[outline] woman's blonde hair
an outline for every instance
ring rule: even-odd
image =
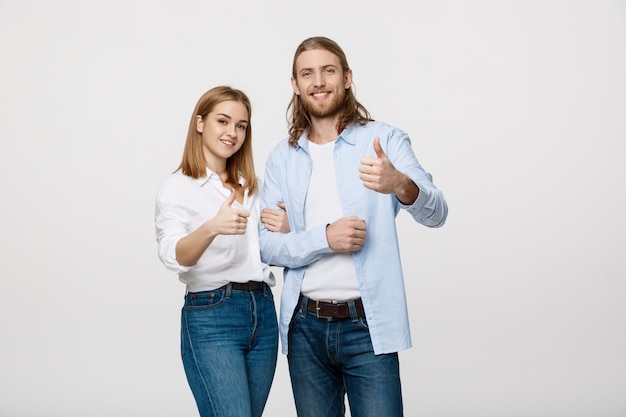
[[[226,101],[236,101],[242,103],[248,112],[248,124],[243,145],[237,152],[226,160],[226,169],[229,183],[239,188],[239,176],[244,179],[243,187],[249,189],[249,193],[253,194],[257,188],[257,184],[252,155],[252,126],[251,121],[252,115],[250,99],[240,90],[225,86],[217,86],[204,93],[198,101],[191,117],[181,164],[177,170],[181,170],[183,174],[195,178],[200,178],[206,176],[206,162],[203,150],[202,134],[197,131],[197,116],[201,116],[203,120],[220,103]]]

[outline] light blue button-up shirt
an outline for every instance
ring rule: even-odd
[[[337,184],[328,184],[337,187],[345,216],[356,216],[365,220],[367,229],[366,240],[360,250],[353,252],[354,265],[375,354],[398,352],[412,347],[395,219],[400,209],[406,209],[417,222],[429,227],[438,227],[444,224],[447,214],[447,204],[441,191],[434,186],[431,175],[423,169],[414,155],[408,135],[395,127],[379,122],[369,122],[364,126],[354,124],[342,132],[335,142],[334,157]],[[306,133],[300,137],[297,148],[291,147],[285,138],[269,154],[266,165],[261,207],[277,208],[276,202],[284,202],[288,214],[291,232],[286,234],[270,232],[261,225],[260,240],[262,262],[284,268],[284,283],[282,292],[279,322],[283,354],[288,352],[287,332],[291,318],[298,301],[301,286],[307,266],[332,251],[326,237],[326,229],[324,225],[307,230],[304,211],[311,171],[311,161],[308,150],[308,138]],[[373,145],[374,137],[379,137],[382,148],[396,169],[408,176],[420,189],[417,200],[410,206],[404,205],[392,194],[383,194],[364,188],[358,170],[361,158],[365,156],[376,157]]]

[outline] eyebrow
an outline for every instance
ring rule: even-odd
[[[325,69],[330,67],[337,68],[338,68],[338,66],[334,64],[325,64],[327,65],[322,65],[316,68]],[[298,72],[306,71],[310,71],[314,69],[316,67],[308,67],[306,68],[301,68]]]
[[[223,113],[216,113],[216,116],[222,116],[227,118],[231,120],[232,120],[232,117],[227,114]],[[250,122],[246,119],[242,119],[238,121],[240,122],[238,123],[248,123]]]

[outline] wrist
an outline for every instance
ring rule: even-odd
[[[395,193],[396,197],[401,203],[405,205],[409,205],[413,204],[416,200],[419,194],[419,189],[417,186],[410,178],[403,174],[401,174],[401,178],[398,182],[397,189]]]

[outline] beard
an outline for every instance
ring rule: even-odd
[[[338,94],[335,94],[330,102],[323,105],[319,105],[307,96],[303,97],[301,96],[300,100],[303,107],[309,114],[311,116],[315,118],[322,118],[333,117],[340,113],[345,96],[345,90],[339,90]]]

